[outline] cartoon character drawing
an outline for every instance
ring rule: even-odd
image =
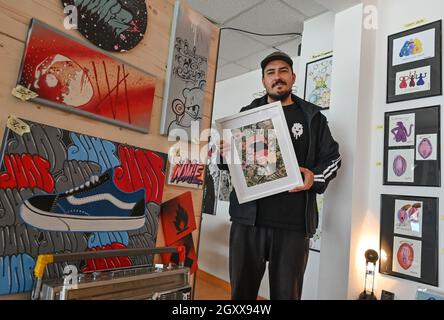
[[[393,128],[391,131],[391,132],[394,136],[394,138],[396,142],[406,142],[408,137],[410,137],[411,133],[412,133],[412,129],[414,126],[414,124],[411,124],[408,132],[402,121],[398,121],[397,123],[397,127]]]
[[[181,128],[190,128],[193,121],[198,121],[202,119],[201,114],[201,106],[198,104],[203,101],[204,95],[204,89],[206,81],[201,81],[197,87],[189,88],[185,88],[182,92],[184,100],[178,99],[173,100],[172,107],[173,111],[176,115],[176,119],[169,124],[168,131],[169,133],[172,129]]]

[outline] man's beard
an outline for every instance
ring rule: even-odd
[[[291,89],[287,91],[279,94],[268,93],[268,95],[272,100],[277,101],[283,101],[288,98],[291,94],[292,93],[292,89]]]

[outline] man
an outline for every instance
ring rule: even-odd
[[[301,299],[303,279],[309,252],[309,240],[315,233],[318,223],[318,212],[316,202],[316,193],[323,193],[330,181],[334,178],[341,163],[337,142],[332,138],[325,116],[320,112],[320,108],[293,95],[292,90],[296,77],[293,71],[293,60],[284,52],[274,52],[266,57],[261,63],[262,71],[262,81],[267,93],[266,95],[253,101],[249,106],[243,107],[241,111],[249,110],[276,101],[281,101],[294,148],[304,180],[303,185],[292,190],[245,203],[239,204],[234,189],[230,196],[230,213],[232,224],[230,234],[229,264],[232,299],[256,299],[267,261],[269,270],[270,299]],[[220,152],[222,157],[228,156],[231,149],[230,143],[221,141]],[[227,164],[219,164],[220,170],[228,170]]]

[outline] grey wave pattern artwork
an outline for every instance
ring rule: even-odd
[[[191,127],[193,123],[200,123],[202,118],[204,103],[205,90],[207,82],[208,72],[208,61],[211,37],[212,24],[202,16],[191,9],[184,3],[180,1],[176,1],[173,19],[165,87],[162,110],[160,132],[163,135],[168,135],[175,129],[182,129],[186,131],[188,135],[188,140],[191,140]]]
[[[28,130],[20,132],[11,127],[6,128],[0,157],[0,296],[4,295],[31,292],[34,282],[33,271],[38,255],[144,247],[155,248],[166,169],[166,154],[151,151],[26,120],[22,120]],[[131,258],[127,256],[114,259],[91,259],[74,263],[80,271],[87,272],[152,263],[152,257]],[[45,278],[62,278],[64,264],[52,264],[45,269]],[[75,221],[83,221],[84,225],[77,225]],[[138,221],[136,226],[130,221]],[[133,197],[132,204],[127,200]]]

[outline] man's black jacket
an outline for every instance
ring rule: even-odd
[[[293,101],[302,108],[308,124],[309,140],[309,144],[305,167],[311,170],[314,174],[314,183],[310,190],[302,191],[307,193],[305,210],[306,232],[307,237],[312,237],[314,234],[318,225],[318,210],[316,200],[316,193],[322,194],[326,189],[328,184],[336,175],[341,163],[338,143],[333,139],[328,126],[326,117],[320,112],[321,108],[292,94]],[[257,213],[257,201],[252,201],[241,204],[239,203],[234,189],[230,194],[230,202],[229,211],[232,221],[248,225],[255,225]],[[264,97],[256,99],[248,106],[241,109],[241,112],[248,110],[267,104],[267,94]],[[224,164],[218,164],[220,170],[228,170],[228,165]]]

